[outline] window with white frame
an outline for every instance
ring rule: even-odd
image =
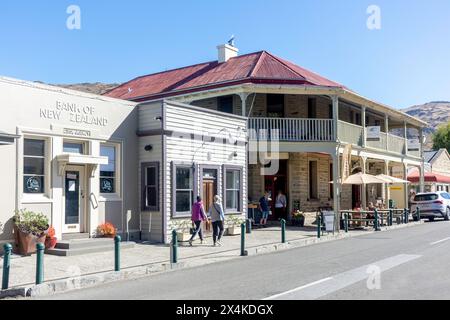
[[[159,211],[159,163],[155,162],[150,163],[143,163],[141,166],[141,182],[143,192],[142,203],[142,209],[146,211]]]
[[[225,199],[224,199],[226,211],[231,212],[229,211],[240,212],[241,208],[240,203],[241,203],[242,187],[242,168],[226,167],[224,168],[225,180]]]
[[[192,207],[194,194],[194,171],[192,166],[185,166],[174,164],[173,167],[173,201],[173,206],[175,210],[173,210],[173,216],[182,216],[189,215]]]
[[[23,171],[23,192],[29,194],[41,194],[45,193],[45,160],[46,144],[45,140],[33,139],[24,139],[24,155],[23,159],[24,164]]]
[[[100,193],[107,194],[112,194],[117,192],[117,148],[115,145],[107,144],[102,144],[100,148],[100,156],[108,158],[108,164],[100,166]]]
[[[64,153],[79,154],[84,154],[85,150],[85,148],[84,143],[80,142],[64,141],[63,146],[63,151]]]

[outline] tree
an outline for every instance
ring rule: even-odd
[[[447,125],[443,125],[439,127],[433,136],[433,149],[436,150],[443,148],[447,149],[450,153],[450,121]]]

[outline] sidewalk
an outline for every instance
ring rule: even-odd
[[[69,278],[88,277],[83,286],[91,286],[101,282],[131,278],[171,270],[170,259],[170,247],[166,245],[139,243],[133,249],[121,250],[121,266],[123,275],[106,279],[94,278],[89,279],[89,275],[110,272],[114,269],[114,252],[96,253],[70,257],[62,257],[45,255],[44,262],[44,278],[46,283]],[[281,245],[281,232],[280,227],[275,226],[269,228],[253,230],[252,234],[246,234],[246,249],[249,255],[253,255],[291,248],[309,245],[316,243],[368,234],[374,230],[361,230],[344,233],[324,235],[321,239],[317,239],[317,232],[315,227],[298,228],[288,226],[286,232],[287,243]],[[223,247],[213,247],[211,238],[207,239],[202,246],[197,239],[193,247],[180,245],[178,251],[179,263],[178,267],[192,267],[239,258],[240,254],[240,236],[227,236],[223,238]],[[10,276],[10,288],[32,287],[34,284],[36,268],[36,256],[27,257],[13,256],[11,261]],[[412,227],[420,223],[410,223],[405,225],[393,226],[388,229],[395,228]],[[0,271],[3,266],[3,258],[0,262]],[[52,287],[51,291],[58,291],[58,288]],[[110,246],[114,246],[113,239]]]

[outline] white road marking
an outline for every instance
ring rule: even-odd
[[[291,290],[275,295],[274,295],[270,297],[262,299],[265,300],[274,300],[281,296],[296,292],[307,288],[312,286],[317,285],[330,280],[333,279],[332,277],[328,277],[308,284]]]
[[[367,271],[370,266],[377,266],[381,272],[386,271],[393,268],[421,257],[420,255],[413,255],[401,254],[372,263],[361,267],[338,274],[332,277],[323,279],[273,296],[263,299],[266,300],[315,300],[364,280],[368,278],[370,275]]]
[[[430,245],[435,245],[446,241],[450,240],[450,237],[434,242],[430,243]]]

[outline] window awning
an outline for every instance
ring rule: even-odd
[[[425,182],[440,183],[445,183],[450,184],[450,177],[448,176],[438,174],[434,173],[425,173],[424,178],[425,178]],[[417,183],[420,182],[420,176],[418,173],[414,173],[408,176],[408,180],[413,183]]]
[[[0,131],[0,145],[7,145],[14,144],[15,140],[21,137],[18,135],[10,134]]]
[[[65,168],[68,165],[87,165],[91,170],[91,176],[93,176],[95,171],[99,165],[107,165],[109,161],[107,157],[96,156],[76,154],[63,154],[56,157],[59,167],[59,174],[62,175],[64,174]]]

